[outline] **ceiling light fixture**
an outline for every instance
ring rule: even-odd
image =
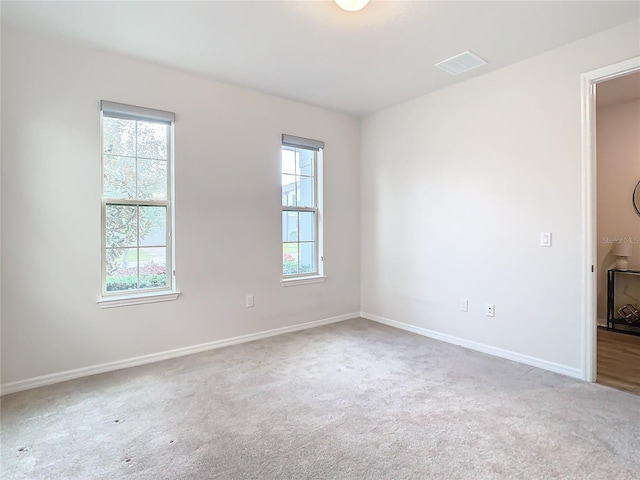
[[[337,5],[344,10],[349,11],[356,11],[360,10],[366,6],[369,2],[369,0],[335,0]]]

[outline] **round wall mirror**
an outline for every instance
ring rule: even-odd
[[[636,186],[633,193],[633,197],[632,198],[634,207],[637,214],[640,215],[640,181],[639,181]]]

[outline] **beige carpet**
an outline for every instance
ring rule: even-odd
[[[585,383],[358,319],[329,326],[5,396],[2,400],[2,479],[546,479],[640,479],[640,397],[598,385]]]

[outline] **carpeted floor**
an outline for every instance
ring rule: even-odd
[[[2,400],[2,479],[10,479],[422,479],[640,479],[640,397],[599,385],[585,383],[359,319],[337,324],[5,396]]]

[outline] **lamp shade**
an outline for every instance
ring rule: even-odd
[[[357,11],[362,9],[368,4],[369,0],[335,0],[337,5],[344,10],[349,11]]]
[[[631,243],[621,242],[614,242],[612,252],[614,256],[619,256],[628,257],[632,255],[632,249],[633,245]]]

